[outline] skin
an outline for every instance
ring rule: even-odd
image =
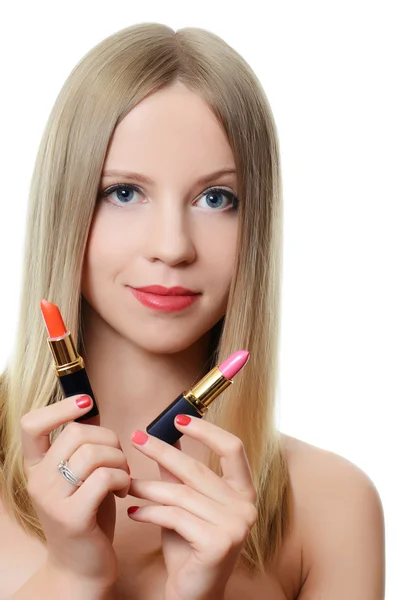
[[[272,570],[254,582],[233,573],[237,557],[257,516],[255,493],[241,440],[202,419],[193,419],[186,426],[176,425],[185,435],[174,448],[155,438],[135,435],[134,430],[145,430],[146,425],[202,372],[208,348],[208,332],[224,313],[236,254],[238,212],[205,207],[205,193],[209,184],[235,191],[237,184],[234,174],[217,177],[204,186],[196,180],[221,168],[234,168],[233,156],[222,129],[202,100],[179,83],[144,100],[119,124],[109,148],[104,170],[134,171],[150,177],[154,183],[142,185],[136,204],[120,206],[106,202],[100,193],[87,247],[82,283],[85,330],[85,362],[100,409],[100,425],[70,423],[50,447],[49,432],[89,411],[90,406],[79,408],[74,397],[25,415],[20,423],[29,493],[47,537],[47,546],[32,540],[1,510],[0,523],[4,544],[0,545],[1,595],[21,600],[31,597],[93,600],[123,598],[175,600],[234,600],[244,594],[251,599],[288,600],[381,600],[383,593],[384,539],[382,510],[378,495],[368,477],[345,459],[290,438],[284,437],[293,493],[294,528]],[[182,313],[158,313],[142,306],[125,286],[184,286],[200,292],[199,300]],[[162,541],[166,568],[146,573],[139,565],[139,554],[150,537],[149,550]],[[77,489],[63,479],[54,466],[67,456],[70,468],[85,482]],[[207,447],[222,456],[223,478],[216,477],[205,465]],[[102,179],[101,192],[116,183],[127,183],[127,178],[113,175]],[[141,506],[128,520],[127,509],[132,505]],[[153,525],[161,527],[161,540],[155,537]],[[121,572],[116,586],[118,564]]]

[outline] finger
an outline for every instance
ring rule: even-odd
[[[184,434],[203,443],[220,457],[220,462],[223,474],[223,479],[233,488],[237,491],[246,493],[250,497],[256,496],[255,488],[253,484],[251,471],[242,441],[238,437],[223,429],[202,419],[190,416],[190,421],[185,425],[179,425],[176,417],[175,422],[175,427]],[[184,415],[186,422],[188,416]]]
[[[80,519],[86,522],[91,518],[98,508],[109,492],[113,492],[117,495],[124,497],[127,495],[130,484],[130,477],[124,470],[102,467],[100,467],[91,474],[67,501],[74,507],[73,514],[73,519]]]
[[[182,481],[158,463],[160,478],[163,481],[173,483],[182,483]]]
[[[134,521],[150,523],[174,531],[189,543],[196,554],[196,558],[204,564],[207,575],[209,573],[208,569],[214,566],[219,567],[219,561],[224,559],[228,554],[230,558],[240,551],[249,533],[249,528],[243,523],[231,523],[227,526],[220,527],[207,522],[178,507],[172,506],[148,506],[138,507],[134,506],[127,509],[128,515]],[[217,580],[220,574],[217,573]]]
[[[68,422],[80,417],[89,411],[92,406],[92,399],[90,399],[90,405],[84,405],[82,409],[77,403],[84,397],[81,395],[76,395],[65,399],[52,405],[30,411],[22,417],[20,425],[21,429],[22,448],[24,457],[25,465],[28,468],[40,462],[50,447],[50,433],[55,429]]]
[[[173,530],[181,536],[197,550],[207,549],[216,538],[217,531],[216,527],[205,522],[197,517],[182,509],[174,506],[145,506],[141,507],[130,507],[128,510],[129,517],[135,521],[150,523],[162,527]]]
[[[218,525],[224,522],[225,505],[220,504],[198,492],[182,484],[137,479],[131,481],[128,494],[137,498],[145,499],[158,504],[169,506],[175,506],[181,508],[211,524]]]
[[[129,477],[129,470],[126,458],[124,454],[121,450],[109,446],[93,444],[82,444],[71,457],[68,463],[69,468],[77,478],[84,482],[97,468],[102,467],[123,469]],[[59,479],[58,485],[59,491],[63,497],[72,495],[77,489],[71,485],[63,477]]]
[[[133,434],[132,438],[132,442],[139,451],[151,458],[175,477],[190,487],[214,500],[225,504],[230,501],[230,487],[210,469],[202,463],[196,460],[156,437],[138,431]]]
[[[78,449],[85,444],[109,446],[117,449],[122,450],[118,437],[112,430],[106,428],[93,425],[89,425],[73,422],[67,425],[48,450],[43,460],[43,466],[48,470],[52,470],[61,460],[69,460]]]
[[[160,479],[163,481],[167,481],[173,483],[182,483],[181,480],[171,473],[166,469],[159,464],[158,464]],[[173,444],[173,448],[174,447],[181,451],[182,449],[180,440],[179,439]]]

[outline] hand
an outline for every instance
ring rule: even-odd
[[[201,419],[192,417],[186,426],[179,425],[176,417],[175,426],[184,434],[202,442],[221,457],[223,477],[219,477],[205,465],[180,451],[180,445],[174,447],[152,436],[136,431],[132,439],[134,446],[144,454],[159,463],[161,481],[131,480],[130,494],[159,504],[141,507],[128,515],[135,521],[151,523],[162,527],[163,552],[168,576],[164,600],[221,600],[242,548],[251,528],[257,519],[256,494],[244,448],[240,439],[218,427]]]
[[[92,405],[92,400],[82,408],[78,406],[79,396],[73,396],[52,405],[31,411],[21,419],[22,444],[24,457],[24,466],[27,479],[27,489],[46,537],[48,552],[47,564],[50,571],[95,585],[100,589],[111,587],[117,577],[117,559],[112,545],[115,522],[115,501],[113,493],[121,497],[126,497],[130,482],[128,465],[118,439],[113,431],[97,426],[72,421],[88,412]],[[64,479],[57,467],[62,460],[69,460],[69,467],[83,482],[78,488]],[[65,423],[69,423],[51,446],[49,433]]]

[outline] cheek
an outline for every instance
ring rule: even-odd
[[[205,270],[208,276],[207,281],[211,282],[211,286],[223,299],[228,293],[235,266],[237,250],[238,228],[237,218],[232,217],[226,222],[224,221],[217,224],[208,224],[203,230],[200,239],[200,246],[199,250]]]
[[[105,220],[97,217],[92,223],[90,233],[87,242],[84,259],[81,287],[82,292],[85,297],[92,300],[97,294],[98,289],[101,289],[103,281],[109,278],[114,279],[117,275],[117,270],[121,265],[120,261],[122,257],[120,250],[120,237],[115,236],[112,229],[105,225]]]
[[[87,243],[84,262],[84,273],[93,275],[116,270],[122,268],[131,249],[131,239],[135,238],[134,233],[131,229],[131,223],[127,224],[125,219],[120,219],[119,215],[113,214],[105,207],[101,207],[93,219],[90,232]]]
[[[92,227],[87,243],[84,262],[84,273],[86,277],[89,275],[93,277],[100,266],[103,270],[110,258],[109,254],[114,253],[114,245],[112,242],[112,237],[106,229],[101,227],[100,222],[95,222]]]

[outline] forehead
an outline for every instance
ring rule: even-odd
[[[105,169],[132,169],[160,179],[182,174],[200,177],[204,172],[210,172],[222,168],[235,166],[233,155],[224,130],[209,107],[199,95],[191,91],[182,84],[176,83],[147,97],[131,110],[116,128],[107,154]]]

